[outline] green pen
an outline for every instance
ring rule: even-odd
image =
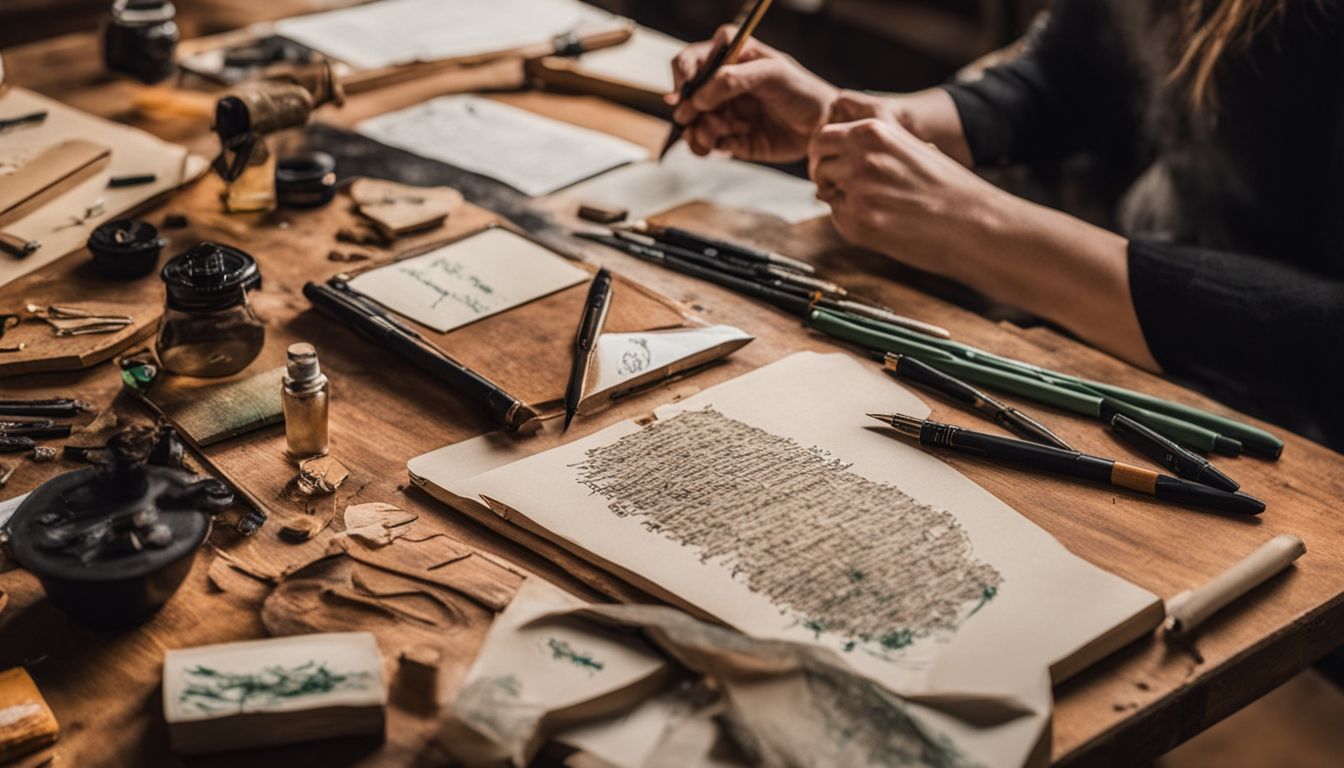
[[[1171,439],[1202,451],[1237,455],[1243,448],[1239,442],[1200,425],[1079,387],[1071,387],[1050,381],[1033,371],[1032,367],[1002,358],[1007,364],[989,365],[986,353],[961,344],[897,330],[866,319],[843,317],[823,309],[815,309],[807,315],[809,326],[835,337],[875,349],[909,355],[948,373],[974,383],[1013,394],[1096,419],[1108,419],[1117,412],[1136,418]],[[971,361],[955,354],[957,348],[974,350],[985,363]]]
[[[1265,430],[1204,410],[1102,382],[1080,378],[995,354],[964,344],[948,340],[930,338],[874,319],[859,317],[840,317],[846,320],[889,334],[917,340],[947,351],[966,360],[1036,378],[1058,386],[1084,391],[1200,426],[1222,435],[1224,439],[1241,442],[1248,454],[1272,460],[1279,458],[1284,446],[1283,441]]]

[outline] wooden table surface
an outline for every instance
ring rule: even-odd
[[[951,464],[1051,533],[1077,554],[1165,598],[1204,581],[1279,532],[1297,533],[1309,551],[1294,569],[1252,592],[1236,609],[1213,618],[1188,646],[1172,646],[1156,636],[1137,642],[1056,689],[1051,758],[1061,766],[1141,765],[1271,690],[1344,641],[1344,525],[1335,506],[1344,493],[1344,464],[1339,455],[1287,433],[1282,460],[1222,459],[1219,465],[1269,505],[1259,520],[1227,518],[949,456]],[[553,565],[441,507],[407,483],[406,459],[492,428],[486,420],[407,365],[319,317],[299,293],[302,283],[340,271],[327,257],[334,229],[348,215],[341,202],[315,213],[284,211],[256,225],[220,220],[215,179],[205,179],[145,216],[157,224],[166,210],[191,216],[191,228],[171,233],[170,255],[208,237],[239,245],[257,256],[267,281],[256,305],[268,324],[268,344],[256,368],[279,364],[290,340],[315,342],[333,382],[333,452],[350,466],[363,501],[391,501],[420,514],[425,523],[587,596],[622,590],[586,567]],[[283,431],[274,427],[210,449],[207,458],[270,510],[272,520],[249,541],[220,526],[180,592],[156,618],[134,631],[101,634],[81,629],[47,604],[35,579],[20,570],[0,575],[0,587],[11,599],[0,615],[0,668],[27,665],[61,721],[60,764],[174,764],[161,714],[159,679],[164,648],[265,636],[257,613],[261,594],[220,593],[205,577],[216,550],[246,547],[284,554],[276,533],[297,512],[278,500],[294,469],[283,458]],[[957,339],[1026,360],[1224,412],[1216,403],[1047,330],[995,324],[914,287],[929,282],[885,258],[845,246],[824,219],[793,226],[747,214],[693,205],[670,216],[808,259],[829,276],[900,311],[947,326]],[[577,437],[798,351],[840,348],[765,305],[577,240],[571,250],[684,303],[705,321],[734,324],[758,337],[725,364],[692,378],[652,391],[575,425]],[[133,107],[147,89],[103,75],[92,36],[75,35],[4,52],[12,80],[84,109],[214,153],[207,120]],[[247,754],[248,763],[274,765],[319,759],[333,765],[403,765],[430,761],[425,745],[436,719],[393,705],[385,744],[313,744]],[[101,282],[87,267],[87,252],[78,252],[0,290],[0,307],[35,299],[131,301],[150,308],[161,302],[161,285],[153,276],[129,284]],[[519,84],[519,67],[508,64],[438,75],[353,99],[339,112],[324,110],[319,118],[339,125],[451,91]],[[591,98],[517,91],[499,97],[523,107],[608,131],[656,149],[666,128],[655,119]],[[120,391],[118,374],[111,363],[81,373],[32,375],[0,381],[4,396],[75,394],[106,408]],[[1029,404],[1072,444],[1085,451],[1142,460],[1092,422]],[[4,495],[25,492],[68,466],[22,463]],[[479,622],[454,635],[451,662],[464,671],[486,627]],[[935,418],[980,424],[943,402],[932,402]],[[450,222],[449,232],[477,225],[490,214],[474,210]],[[561,224],[572,214],[562,202],[538,201]],[[532,439],[539,448],[558,444],[554,426]],[[146,418],[123,397],[114,408],[126,418]],[[229,764],[228,756],[191,764]]]

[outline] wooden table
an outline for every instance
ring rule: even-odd
[[[1211,620],[1188,647],[1174,647],[1155,637],[1135,643],[1057,689],[1051,752],[1058,765],[1141,765],[1264,694],[1344,641],[1344,528],[1333,506],[1344,494],[1344,463],[1337,454],[1287,434],[1282,461],[1224,460],[1220,464],[1269,506],[1256,522],[1204,514],[1052,478],[1032,477],[952,456],[948,461],[1089,560],[1166,598],[1203,581],[1281,531],[1300,534],[1310,550],[1295,569],[1256,590],[1234,610]],[[304,280],[334,273],[318,223],[346,214],[287,212],[249,229],[207,222],[217,188],[207,179],[147,216],[156,222],[164,210],[192,215],[193,228],[173,234],[172,254],[207,236],[237,243],[258,256],[267,282],[257,304],[268,323],[268,345],[259,366],[278,364],[289,340],[317,342],[334,387],[333,447],[361,484],[361,499],[396,502],[453,536],[590,597],[593,583],[618,594],[620,586],[581,566],[558,567],[451,513],[408,485],[404,465],[409,457],[490,429],[490,424],[425,377],[316,315],[298,292]],[[46,603],[34,578],[18,570],[0,576],[0,586],[12,599],[0,617],[0,668],[25,663],[47,696],[64,728],[57,751],[63,764],[172,764],[158,698],[163,649],[264,635],[257,613],[261,594],[218,593],[205,578],[214,550],[206,549],[181,591],[153,621],[134,631],[106,635],[79,628]],[[1225,412],[1215,403],[1047,330],[995,324],[911,286],[928,281],[878,255],[846,247],[824,219],[796,226],[702,206],[673,215],[807,258],[836,280],[909,314],[948,326],[958,339],[1027,360]],[[731,323],[758,337],[726,364],[575,423],[578,436],[803,349],[837,349],[776,310],[599,247],[574,243],[576,252],[673,297],[706,321]],[[78,34],[6,52],[14,81],[96,113],[130,123],[209,153],[214,151],[205,121],[136,112],[131,101],[143,89],[102,75],[91,37]],[[266,766],[319,759],[338,765],[398,765],[425,762],[424,745],[436,719],[393,707],[386,744],[328,742],[248,754],[248,762]],[[275,501],[294,470],[283,458],[283,432],[271,428],[210,450],[209,459],[271,508],[272,520],[257,536],[272,536],[292,511]],[[0,290],[0,306],[35,298],[160,302],[161,286],[152,277],[127,285],[101,282],[89,272],[81,251]],[[500,97],[519,106],[609,131],[655,149],[665,128],[651,118],[593,99],[521,91]],[[445,74],[353,99],[341,113],[324,112],[322,119],[341,124],[453,90],[521,82],[518,67],[511,64]],[[4,395],[76,394],[106,407],[121,386],[112,364],[80,373],[35,375],[0,381]],[[1132,455],[1094,423],[1031,404],[1078,448],[1106,455]],[[4,494],[24,492],[67,466],[24,464]],[[485,628],[483,621],[456,634],[452,663],[464,670]],[[295,231],[306,234],[309,247],[275,252]],[[934,415],[964,421],[965,415],[934,401]],[[225,549],[239,542],[221,527],[211,543]],[[561,222],[570,214],[563,204],[541,200]],[[534,439],[543,448],[559,441],[553,427]],[[122,400],[116,410],[134,418],[137,406]]]

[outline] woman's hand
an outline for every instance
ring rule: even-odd
[[[1127,239],[1065,214],[1013,196],[989,184],[942,151],[893,122],[870,118],[853,122],[829,124],[817,132],[810,145],[809,171],[818,188],[818,197],[830,204],[835,227],[845,239],[920,269],[951,278],[1001,302],[1020,307],[1067,328],[1092,343],[1148,369],[1160,370],[1147,347],[1130,295]]]
[[[767,162],[790,162],[804,158],[812,134],[826,122],[838,90],[802,67],[794,59],[753,39],[747,41],[736,63],[722,67],[687,102],[679,102],[681,86],[700,71],[717,46],[729,44],[736,28],[721,26],[711,41],[691,45],[676,57],[672,63],[676,92],[665,97],[668,104],[677,106],[672,119],[687,127],[685,135],[691,149],[701,156],[720,149],[742,159]]]
[[[902,128],[925,142],[929,142],[964,166],[973,167],[973,159],[962,128],[959,115],[950,95],[940,87],[904,94],[873,94],[848,90],[840,91],[831,108],[827,123],[849,123],[872,118]]]
[[[1016,200],[979,177],[935,147],[911,134],[896,121],[871,118],[827,125],[816,133],[809,147],[809,173],[818,187],[818,197],[831,205],[834,226],[847,241],[894,257],[917,268],[957,278],[957,251],[975,243],[988,244],[981,236],[992,232],[1001,218],[1000,209]]]

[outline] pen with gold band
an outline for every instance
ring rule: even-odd
[[[954,426],[898,414],[867,414],[896,430],[899,434],[917,440],[921,445],[942,448],[1039,471],[1099,482],[1153,496],[1158,499],[1232,514],[1255,515],[1265,510],[1264,502],[1243,493],[1230,493],[1191,481],[1161,474],[1156,471],[1122,462],[1030,442],[981,433]]]

